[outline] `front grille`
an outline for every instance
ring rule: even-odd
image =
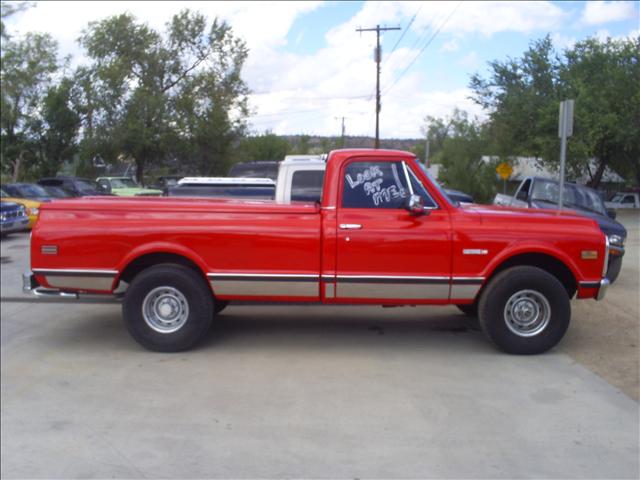
[[[10,211],[6,211],[2,212],[5,218],[8,219],[22,218],[22,217],[26,216],[26,215],[23,210],[18,209]]]

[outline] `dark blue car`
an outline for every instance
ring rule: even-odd
[[[563,198],[564,208],[570,209],[581,215],[595,219],[603,233],[609,238],[610,250],[609,264],[606,277],[613,283],[616,279],[620,271],[625,250],[624,246],[627,235],[625,227],[614,219],[615,213],[607,210],[601,197],[596,191],[588,187],[571,183],[565,183]],[[514,197],[516,201],[526,202],[530,208],[549,209],[557,209],[559,196],[559,182],[551,179],[536,177],[531,177],[522,181]]]
[[[0,204],[0,233],[2,237],[9,233],[17,231],[22,231],[28,227],[29,221],[25,208],[18,203],[1,201]]]

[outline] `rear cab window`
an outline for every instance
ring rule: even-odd
[[[298,201],[313,202],[321,200],[324,178],[325,174],[324,170],[316,170],[308,171],[301,170],[293,172],[291,184],[291,201]]]

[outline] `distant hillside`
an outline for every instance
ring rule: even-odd
[[[321,152],[324,153],[328,150],[335,148],[339,145],[340,137],[331,136],[301,135],[284,135],[280,137],[285,139],[295,148],[303,142],[304,137],[308,137],[308,146],[311,153]],[[388,149],[411,150],[418,144],[424,143],[424,139],[380,139],[380,147]],[[365,136],[345,136],[344,148],[374,148],[374,138]]]

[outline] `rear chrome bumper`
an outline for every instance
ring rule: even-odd
[[[23,293],[30,294],[41,299],[47,299],[61,302],[98,303],[120,303],[122,299],[122,295],[99,294],[86,294],[75,292],[71,292],[47,288],[41,286],[31,271],[27,271],[22,274]]]
[[[604,278],[602,279],[601,279],[598,291],[596,298],[596,300],[602,300],[605,296],[607,290],[610,284],[610,282],[608,278]]]

